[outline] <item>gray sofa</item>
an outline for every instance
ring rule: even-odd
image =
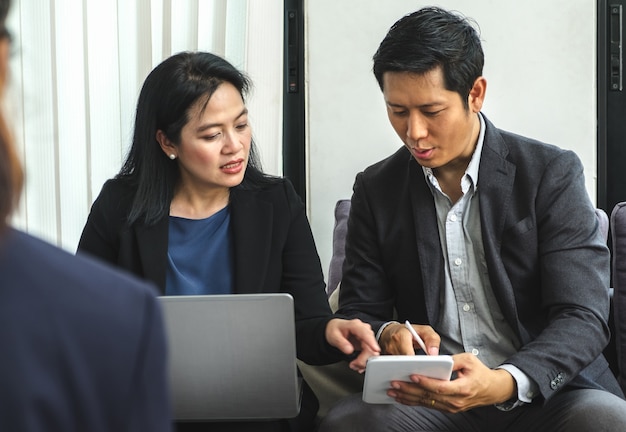
[[[626,202],[621,202],[616,205],[612,211],[610,221],[611,240],[612,252],[612,278],[613,294],[612,301],[613,335],[615,354],[613,361],[613,369],[624,392],[626,393]]]

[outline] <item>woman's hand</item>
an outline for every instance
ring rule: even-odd
[[[370,325],[365,323],[358,319],[349,320],[338,318],[334,318],[327,323],[325,334],[327,342],[347,355],[360,351],[359,355],[355,359],[350,362],[350,368],[362,374],[365,370],[365,366],[368,358],[380,354],[380,349]]]

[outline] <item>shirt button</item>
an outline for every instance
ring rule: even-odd
[[[472,354],[476,356],[479,354],[479,350],[474,348],[473,350],[472,348]]]
[[[462,263],[462,262],[461,258],[456,258],[454,262],[454,263],[456,266],[460,266]]]
[[[453,215],[450,216],[450,220],[453,222],[456,222],[457,220],[457,216],[453,214]]]
[[[463,311],[468,312],[470,309],[470,305],[466,304],[464,304],[463,309]]]

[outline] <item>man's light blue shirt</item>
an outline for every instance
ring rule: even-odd
[[[538,387],[530,378],[515,366],[501,363],[520,349],[520,342],[503,315],[495,296],[489,278],[482,239],[479,202],[479,168],[485,133],[485,121],[479,113],[480,131],[475,151],[461,181],[462,196],[454,204],[442,190],[431,168],[422,167],[429,186],[433,194],[437,213],[439,234],[445,265],[445,285],[440,297],[442,313],[436,327],[441,337],[441,352],[453,353],[470,352],[479,357],[488,367],[505,369],[513,376],[517,383],[519,401],[529,403],[537,393]]]

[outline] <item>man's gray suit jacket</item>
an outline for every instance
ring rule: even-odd
[[[575,153],[500,130],[486,119],[486,131],[479,169],[478,193],[485,259],[491,284],[503,314],[521,342],[522,348],[505,362],[516,366],[536,382],[545,401],[566,386],[582,388],[603,388],[621,396],[621,391],[602,354],[609,339],[609,251],[599,231],[593,206],[586,191],[582,164]],[[349,221],[340,298],[340,313],[370,322],[375,331],[397,313],[397,320],[436,326],[440,313],[440,293],[444,283],[444,264],[433,197],[420,166],[404,147],[386,159],[369,167],[356,178]]]

